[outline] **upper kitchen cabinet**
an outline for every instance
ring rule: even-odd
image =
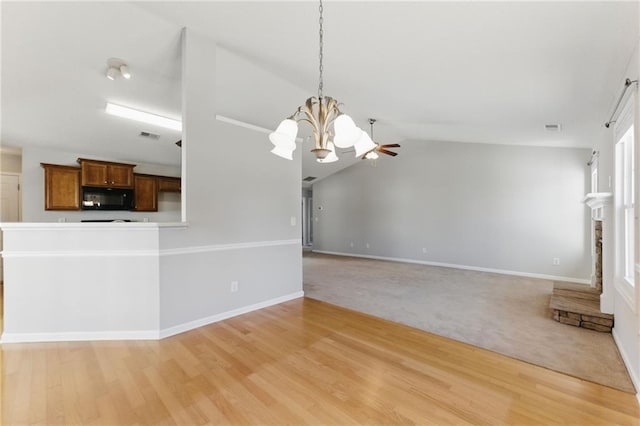
[[[134,177],[135,185],[135,211],[146,211],[153,212],[158,211],[158,183],[157,176],[136,174]]]
[[[135,165],[130,164],[93,160],[78,158],[81,168],[81,186],[108,187],[133,188],[134,184],[134,176],[133,169]]]
[[[45,173],[45,210],[80,210],[80,168],[67,166],[49,164],[41,163]]]
[[[158,176],[158,192],[181,192],[181,178],[177,177]]]

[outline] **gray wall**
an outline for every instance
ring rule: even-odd
[[[399,156],[393,159],[384,155],[374,164],[363,161],[313,185],[314,203],[314,250],[398,258],[535,274],[584,279],[590,279],[590,249],[589,212],[581,201],[587,191],[589,149],[574,149],[415,141],[402,142]],[[554,258],[560,258],[560,265],[552,265]]]
[[[270,154],[271,145],[266,134],[220,122],[213,118],[220,108],[235,102],[253,102],[254,93],[243,86],[224,85],[230,72],[242,73],[251,84],[259,84],[267,92],[265,100],[271,99],[289,87],[288,83],[236,55],[217,48],[214,42],[192,30],[187,30],[183,45],[183,177],[185,185],[185,218],[189,225],[186,229],[162,229],[160,236],[161,259],[160,266],[160,324],[162,329],[180,328],[184,324],[200,324],[228,313],[302,296],[302,258],[300,244],[300,191],[301,165],[299,155],[291,162]],[[240,291],[230,292],[230,283],[238,281]],[[225,112],[230,118],[238,116]]]

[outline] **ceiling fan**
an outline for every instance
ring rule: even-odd
[[[395,143],[393,144],[379,144],[374,141],[376,147],[363,155],[361,159],[378,159],[378,152],[386,154],[394,157],[399,154],[389,150],[386,148],[397,148],[401,147],[400,144]],[[373,130],[374,123],[376,122],[376,119],[370,118],[369,121],[371,130],[370,134],[372,141],[374,137]]]

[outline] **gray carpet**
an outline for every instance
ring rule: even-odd
[[[635,390],[611,335],[561,324],[553,320],[548,305],[553,286],[552,281],[530,278],[430,266],[310,253],[304,253],[304,288],[305,296],[380,317],[510,356],[534,364],[631,393]]]

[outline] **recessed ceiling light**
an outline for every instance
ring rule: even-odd
[[[117,116],[145,123],[178,131],[182,131],[182,126],[181,121],[146,112],[123,106],[114,104],[108,102],[106,105],[105,112],[111,115]]]

